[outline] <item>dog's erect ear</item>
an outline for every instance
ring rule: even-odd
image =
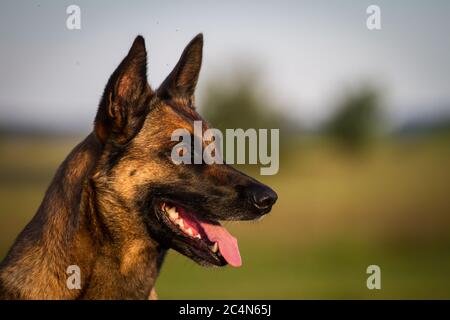
[[[185,48],[177,64],[173,70],[161,85],[157,92],[158,96],[163,99],[180,98],[187,99],[192,102],[201,67],[202,60],[203,38],[203,34],[198,34]]]
[[[147,81],[147,55],[143,36],[138,36],[134,41],[130,51],[110,77],[101,100],[95,120],[95,131],[98,138],[103,143],[110,137],[117,140],[117,142],[124,142],[131,138],[142,121],[148,100],[153,94],[151,89]]]

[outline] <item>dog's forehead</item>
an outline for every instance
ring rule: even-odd
[[[192,134],[194,130],[194,121],[202,121],[203,131],[208,129],[208,124],[203,119],[197,112],[194,108],[184,103],[177,102],[172,101],[170,102],[161,102],[159,107],[159,111],[157,114],[149,115],[150,117],[154,117],[152,120],[157,122],[164,126],[168,126],[165,128],[171,130],[182,129],[186,129]]]
[[[194,135],[194,121],[201,121],[202,125],[202,132],[208,129],[208,125],[196,111],[195,109],[189,106],[178,104],[171,102],[158,101],[147,115],[143,125],[140,131],[134,139],[133,145],[142,146],[147,146],[164,141],[170,140],[173,132],[178,129],[184,129]]]

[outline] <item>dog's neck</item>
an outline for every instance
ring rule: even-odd
[[[165,252],[148,235],[138,217],[119,205],[105,206],[97,197],[98,193],[90,178],[103,148],[92,133],[71,152],[58,170],[37,213],[18,238],[0,267],[0,297],[9,298],[40,299],[64,299],[87,298],[110,299],[147,298],[152,290]],[[77,288],[76,274],[67,274],[69,266],[78,266],[80,271],[80,289]]]

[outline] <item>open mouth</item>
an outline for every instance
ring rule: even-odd
[[[200,217],[196,214],[188,211],[178,205],[162,202],[160,206],[164,222],[173,231],[192,247],[201,252],[203,256],[209,256],[215,259],[216,264],[222,265],[227,263],[234,267],[239,267],[242,263],[238,246],[237,239],[230,234],[219,222],[215,221],[206,220]]]

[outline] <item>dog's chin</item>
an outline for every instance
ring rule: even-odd
[[[189,231],[189,227],[183,225],[182,218],[175,219],[173,211],[175,206],[169,207],[166,202],[158,202],[154,204],[153,212],[156,218],[157,227],[152,223],[149,227],[151,233],[155,238],[159,242],[165,247],[173,249],[194,261],[200,265],[207,267],[220,267],[228,264],[221,254],[216,243],[210,241],[205,234]]]

